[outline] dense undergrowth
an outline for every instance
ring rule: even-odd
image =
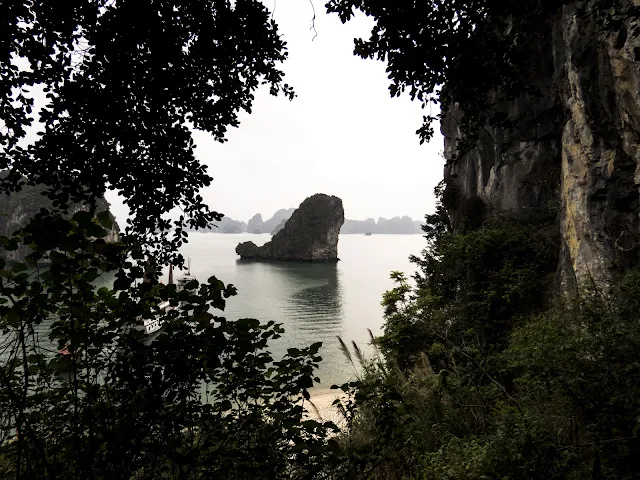
[[[640,477],[640,446],[636,434],[640,424],[640,271],[631,270],[609,286],[589,285],[572,295],[556,293],[559,246],[555,214],[551,209],[525,215],[494,215],[478,229],[452,234],[441,206],[425,228],[427,248],[413,260],[419,269],[413,281],[394,271],[395,287],[383,296],[386,321],[382,338],[372,338],[376,355],[367,361],[356,345],[349,357],[363,366],[359,379],[340,387],[349,394],[339,405],[346,421],[340,434],[333,423],[311,420],[304,412],[319,359],[319,343],[303,350],[291,349],[283,360],[274,362],[267,343],[281,334],[280,326],[249,319],[232,323],[209,312],[221,309],[235,290],[215,278],[182,292],[158,284],[136,283],[143,271],[129,264],[130,272],[118,272],[112,289],[94,289],[93,280],[123,262],[123,245],[108,245],[102,240],[112,220],[104,213],[94,219],[85,211],[40,228],[35,224],[14,239],[0,239],[6,249],[16,249],[21,242],[35,247],[26,264],[3,265],[0,276],[6,299],[1,305],[3,351],[13,351],[0,368],[0,478],[62,478],[71,472],[79,478],[175,479],[192,478],[506,479],[630,479]],[[167,335],[149,345],[140,341],[140,335],[125,328],[141,316],[150,315],[163,298],[184,306],[168,315]],[[55,368],[65,344],[72,359],[70,374],[61,376]],[[53,314],[50,343],[39,340],[35,330]],[[44,255],[51,263],[46,271],[28,269]],[[202,384],[207,384],[208,399],[202,399]]]
[[[295,95],[278,66],[288,54],[271,12],[259,1],[67,2],[8,1],[0,41],[0,144],[2,150],[0,192],[9,196],[28,186],[28,203],[34,203],[39,184],[52,204],[27,225],[0,240],[0,253],[30,247],[26,261],[8,265],[0,260],[0,479],[330,479],[640,479],[640,448],[636,435],[640,420],[640,326],[640,271],[629,271],[612,285],[587,285],[567,297],[554,294],[560,243],[555,212],[544,209],[531,214],[485,216],[484,205],[472,202],[461,211],[471,229],[452,233],[443,207],[428,218],[426,250],[413,260],[419,269],[414,283],[394,272],[396,287],[384,295],[386,325],[374,358],[366,361],[357,347],[354,354],[364,367],[359,380],[341,387],[351,395],[340,405],[347,425],[337,437],[335,424],[310,420],[304,410],[314,383],[320,345],[291,350],[278,362],[269,354],[268,343],[283,333],[279,325],[248,319],[230,323],[221,312],[236,289],[214,277],[180,291],[158,283],[157,267],[185,261],[179,253],[188,229],[204,228],[223,216],[207,207],[198,191],[212,183],[205,166],[197,160],[188,123],[223,143],[229,127],[238,127],[240,111],[251,113],[255,91],[261,85],[292,100]],[[537,67],[549,59],[552,21],[568,0],[399,2],[329,0],[326,8],[347,22],[358,9],[375,21],[369,40],[356,40],[356,55],[386,60],[393,97],[405,91],[425,107],[435,102],[446,109],[454,98],[464,113],[460,123],[468,147],[486,124],[501,128],[518,127],[502,112],[501,102],[522,95],[539,95]],[[638,18],[638,7],[625,2],[596,1],[577,6],[607,38],[628,39],[624,22]],[[96,207],[107,188],[119,191],[132,214],[120,243],[104,241],[113,219]],[[147,344],[134,326],[163,314],[167,335]],[[36,113],[30,88],[44,89],[50,105]],[[430,110],[418,132],[423,142],[431,137],[436,116]],[[36,117],[43,126],[37,141],[25,137]],[[94,288],[101,276],[115,277],[112,287]],[[75,203],[86,203],[88,211],[68,216]],[[163,313],[158,304],[167,300],[178,309]]]
[[[386,319],[384,335],[375,341],[377,356],[365,363],[361,379],[344,387],[356,402],[344,406],[349,433],[341,439],[348,459],[344,467],[352,478],[398,479],[640,479],[639,442],[636,435],[640,419],[640,326],[637,319],[640,302],[640,271],[630,271],[615,284],[604,287],[592,285],[573,295],[555,295],[559,242],[553,211],[523,216],[493,216],[479,229],[453,235],[440,206],[439,213],[429,217],[426,229],[428,245],[420,257],[412,260],[420,267],[413,286],[402,273],[392,273],[396,286],[383,297]]]

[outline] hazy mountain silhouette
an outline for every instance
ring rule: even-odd
[[[423,233],[421,228],[422,222],[413,220],[410,216],[397,216],[390,219],[379,217],[377,221],[372,218],[361,220],[346,219],[340,231],[341,234],[419,234]],[[214,223],[219,227],[208,231],[219,233],[249,233],[258,234],[267,233],[274,234],[281,229],[294,212],[295,208],[277,210],[272,217],[265,221],[260,213],[256,213],[248,222],[234,220],[229,217],[225,217],[219,222]]]

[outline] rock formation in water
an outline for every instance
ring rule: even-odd
[[[8,196],[4,195],[0,196],[0,236],[11,236],[18,230],[24,227],[43,208],[51,208],[52,203],[46,196],[42,195],[44,188],[36,186],[24,186],[19,192],[15,192]],[[1,248],[0,257],[8,261],[22,261],[31,251],[22,243],[17,250],[7,251]],[[119,242],[119,228],[112,214],[113,225],[104,240],[108,242]],[[109,203],[103,198],[98,200],[98,211],[109,211]],[[70,215],[82,210],[86,210],[85,206],[77,205],[70,210]]]
[[[260,247],[251,242],[240,243],[236,248],[236,252],[240,257],[248,259],[263,259],[305,261],[319,261],[334,262],[338,260],[337,253],[337,247],[340,229],[344,221],[344,212],[341,199],[337,197],[323,194],[316,194],[304,200],[291,216],[280,231],[273,237],[271,241]]]
[[[226,216],[225,216],[219,221],[213,221],[209,227],[205,228],[190,228],[187,230],[201,233],[214,233],[237,234],[247,232],[248,224],[242,221],[238,221]]]
[[[366,233],[381,234],[417,234],[422,233],[421,226],[421,222],[414,221],[407,215],[402,217],[394,217],[391,219],[380,217],[377,222],[372,218],[362,221],[346,219],[340,233],[343,234],[362,234]]]
[[[449,104],[440,128],[445,138],[445,190],[443,201],[455,230],[477,227],[490,212],[536,210],[552,203],[559,206],[557,227],[562,239],[559,272],[564,288],[574,287],[592,279],[599,283],[611,280],[616,273],[640,265],[640,28],[630,10],[639,6],[638,2],[613,1],[612,8],[619,20],[604,28],[595,13],[598,0],[570,1],[549,24],[549,31],[540,33],[540,37],[553,39],[540,57],[528,80],[539,88],[539,95],[524,93],[515,99],[502,102],[501,112],[512,124],[508,127],[484,126],[472,146],[456,154],[459,142],[466,139],[461,132],[461,113],[457,104]]]
[[[397,216],[390,219],[379,218],[377,223],[378,229],[378,233],[393,234],[409,234],[416,233],[414,230],[413,220],[409,216],[397,217]]]
[[[363,234],[368,232],[373,233],[377,233],[377,226],[375,221],[372,217],[362,221],[346,219],[340,233],[343,234]]]
[[[415,222],[408,216],[388,218],[379,217],[377,224],[373,217],[363,221],[346,219],[340,231],[341,234],[362,234],[366,233],[385,234],[419,234],[423,233],[421,228],[422,222]],[[274,235],[281,230],[286,222],[291,216],[296,209],[280,209],[268,220],[263,222],[261,214],[256,214],[248,223],[246,232],[259,234],[264,233],[270,233]]]
[[[275,235],[281,230],[285,227],[284,226],[288,220],[289,219],[283,219],[275,228],[271,233],[271,235]]]
[[[247,232],[250,233],[259,234],[263,233],[263,222],[261,214],[258,213],[252,217],[249,221],[247,225]]]
[[[263,233],[271,233],[284,221],[288,220],[296,209],[294,207],[289,209],[280,209],[274,213],[274,214],[271,218],[264,222],[263,227]]]
[[[243,233],[247,231],[247,223],[235,220],[228,217],[223,217],[221,221],[213,223],[214,227],[211,231],[219,233],[225,233],[234,234]]]
[[[249,220],[247,229],[248,233],[253,233],[257,234],[266,233],[271,233],[284,221],[288,220],[296,209],[291,208],[289,209],[278,209],[272,217],[265,221],[264,222],[260,213],[258,213]]]

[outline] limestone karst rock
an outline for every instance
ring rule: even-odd
[[[247,232],[247,225],[245,222],[234,220],[230,218],[225,216],[221,221],[213,223],[214,227],[213,229],[209,230],[210,231],[221,233],[237,234]]]
[[[289,209],[280,209],[276,211],[272,217],[264,222],[263,227],[263,233],[271,233],[284,221],[288,220],[296,209],[294,207]]]
[[[253,216],[248,223],[247,232],[256,234],[267,233],[273,233],[280,224],[290,218],[295,209],[293,208],[288,209],[280,209],[276,211],[272,217],[265,221],[264,222],[260,213]]]
[[[258,234],[263,233],[263,222],[261,214],[258,213],[252,217],[249,221],[247,225],[247,233],[253,233]]]
[[[366,233],[379,234],[422,234],[421,223],[413,220],[407,216],[402,217],[395,217],[391,219],[380,217],[377,223],[373,218],[369,218],[363,221],[346,219],[340,233],[343,234],[362,234]]]
[[[509,119],[510,127],[484,125],[471,145],[458,154],[458,146],[467,138],[462,132],[462,112],[454,101],[444,111],[441,127],[445,140],[445,193],[443,199],[455,231],[477,227],[490,212],[525,212],[556,205],[558,209],[557,229],[562,240],[559,260],[559,279],[566,290],[593,280],[602,284],[611,280],[617,273],[640,264],[640,152],[640,38],[635,17],[624,13],[633,8],[630,2],[614,0],[611,5],[621,20],[603,28],[596,13],[597,0],[580,0],[566,3],[558,15],[549,22],[548,31],[540,32],[540,38],[549,39],[547,47],[542,47],[526,83],[537,86],[538,94],[524,93],[513,99],[505,99],[495,94],[498,111]]]
[[[361,222],[357,220],[346,219],[341,231],[342,234],[363,234],[367,232],[377,233],[377,224],[373,218],[369,218]]]
[[[51,200],[42,194],[45,188],[38,186],[30,186],[26,185],[21,190],[8,196],[4,195],[0,196],[0,236],[12,236],[17,230],[26,226],[31,219],[35,217],[41,208],[51,208],[52,204]],[[8,250],[0,249],[0,257],[9,262],[22,261],[31,251],[26,245],[21,244],[17,250]],[[111,214],[113,225],[104,239],[108,242],[116,242],[120,241],[119,228],[114,218]],[[100,198],[97,203],[97,211],[109,211],[110,205],[104,198]],[[69,216],[79,211],[88,209],[80,204],[72,206]]]
[[[340,229],[344,221],[344,210],[340,198],[323,194],[316,194],[303,201],[278,233],[274,235],[271,241],[260,247],[251,242],[240,243],[236,248],[236,253],[245,259],[264,259],[302,261],[314,261],[333,262],[338,261],[337,252],[337,247]]]
[[[286,223],[288,219],[283,219],[273,230],[271,233],[272,235],[276,235],[282,229]]]

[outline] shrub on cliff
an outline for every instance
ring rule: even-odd
[[[638,299],[640,295],[640,273],[634,270],[604,292],[591,285],[573,298],[553,298],[551,290],[558,251],[557,237],[549,234],[549,215],[524,218],[502,216],[490,219],[478,230],[455,236],[434,224],[427,226],[430,241],[421,258],[414,259],[421,268],[414,287],[401,273],[392,274],[397,286],[383,296],[386,320],[384,335],[375,341],[385,356],[369,363],[361,380],[343,387],[355,397],[356,403],[345,405],[351,431],[343,440],[348,459],[345,467],[358,478],[429,479],[634,478],[640,471],[637,453],[640,443],[636,437],[640,416],[640,325],[638,321]]]

